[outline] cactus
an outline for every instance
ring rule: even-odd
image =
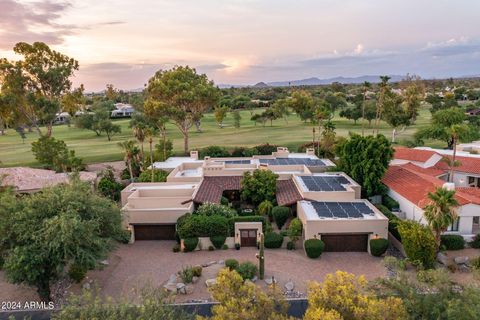
[[[258,258],[259,260],[259,279],[263,280],[264,279],[265,267],[264,247],[264,235],[262,232],[260,235],[260,245]]]

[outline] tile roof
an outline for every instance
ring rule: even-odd
[[[431,158],[437,152],[425,150],[414,149],[403,147],[395,147],[395,151],[394,156],[395,159],[400,159],[421,162],[425,162]]]
[[[457,172],[463,172],[467,173],[480,174],[480,158],[468,157],[460,156],[456,156],[456,161],[460,162],[459,163],[459,166],[453,168]],[[448,165],[444,162],[443,161],[439,161],[435,166],[436,168],[445,170],[449,170],[449,169]],[[443,156],[451,159],[451,156],[447,156]]]
[[[69,179],[69,175],[65,173],[57,173],[51,170],[37,169],[25,167],[12,167],[8,168],[0,168],[0,176],[5,176],[2,185],[5,186],[13,186],[19,192],[28,192],[37,191],[43,188],[63,183],[68,183]],[[91,172],[82,172],[79,173],[81,181],[94,181],[98,174]]]
[[[435,177],[441,176],[446,174],[447,172],[443,169],[435,167],[424,168],[409,162],[400,166],[403,167],[412,171],[415,171],[419,173],[424,174]]]
[[[421,208],[428,204],[428,198],[427,196],[429,192],[434,192],[437,187],[442,187],[445,181],[417,171],[407,166],[390,166],[383,178],[382,181],[386,186],[399,194],[414,204]],[[456,198],[460,205],[465,205],[471,203],[480,204],[480,195],[473,191],[469,190],[465,191],[464,188],[456,188]]]
[[[229,190],[240,190],[241,184],[242,176],[207,176],[203,178],[203,179],[196,194],[195,195],[193,200],[197,203],[220,203],[221,198],[224,191]]]
[[[276,197],[278,205],[282,206],[286,206],[294,204],[298,201],[304,200],[303,199],[296,186],[292,179],[287,180],[277,180],[276,191]]]

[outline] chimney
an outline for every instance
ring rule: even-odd
[[[443,184],[443,188],[450,191],[455,191],[455,184],[450,182],[447,182]]]
[[[315,155],[315,149],[313,148],[307,148],[306,150],[306,154],[309,155],[313,155],[311,156]]]
[[[193,160],[198,160],[198,151],[190,151],[190,158],[195,159]]]

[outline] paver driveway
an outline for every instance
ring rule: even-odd
[[[224,260],[230,258],[234,258],[240,261],[249,261],[256,263],[256,248],[243,248],[239,250],[232,250],[200,251],[189,253],[173,253],[171,249],[174,244],[174,241],[139,241],[134,244],[121,246],[109,257],[110,265],[103,270],[90,272],[88,276],[97,281],[105,295],[116,297],[130,294],[133,288],[137,288],[147,284],[160,287],[168,278],[172,274],[180,270],[183,266],[203,264],[215,260]],[[296,286],[295,290],[305,293],[309,281],[322,281],[327,274],[342,270],[359,275],[364,275],[370,280],[387,275],[381,258],[373,257],[366,253],[323,253],[320,259],[314,260],[307,258],[302,250],[289,251],[284,249],[266,249],[265,254],[266,277],[274,275],[282,289],[287,280],[293,280]],[[197,285],[194,294],[178,298],[183,300],[205,298],[209,297],[204,285]],[[204,275],[201,280],[207,279]]]

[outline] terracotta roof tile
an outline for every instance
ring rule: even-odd
[[[278,180],[276,190],[276,197],[278,205],[282,206],[286,206],[294,204],[298,201],[304,200],[303,199],[296,186],[292,179],[287,180]]]
[[[476,174],[480,174],[480,158],[466,157],[460,156],[456,156],[456,161],[460,162],[459,163],[459,166],[454,168],[455,171],[460,172],[471,173]],[[439,161],[435,166],[436,168],[445,170],[449,170],[448,164],[442,161]],[[451,156],[443,156],[449,158],[451,159]]]
[[[431,158],[437,152],[425,150],[414,149],[403,147],[397,147],[395,148],[394,159],[398,159],[421,162],[425,162]]]
[[[242,176],[206,176],[202,181],[196,194],[193,200],[198,203],[220,203],[221,198],[224,191],[229,190],[240,190],[241,184]]]
[[[415,171],[419,173],[424,174],[431,176],[436,177],[446,174],[446,171],[442,169],[434,167],[424,168],[416,165],[412,163],[407,163],[400,166],[410,170]]]

